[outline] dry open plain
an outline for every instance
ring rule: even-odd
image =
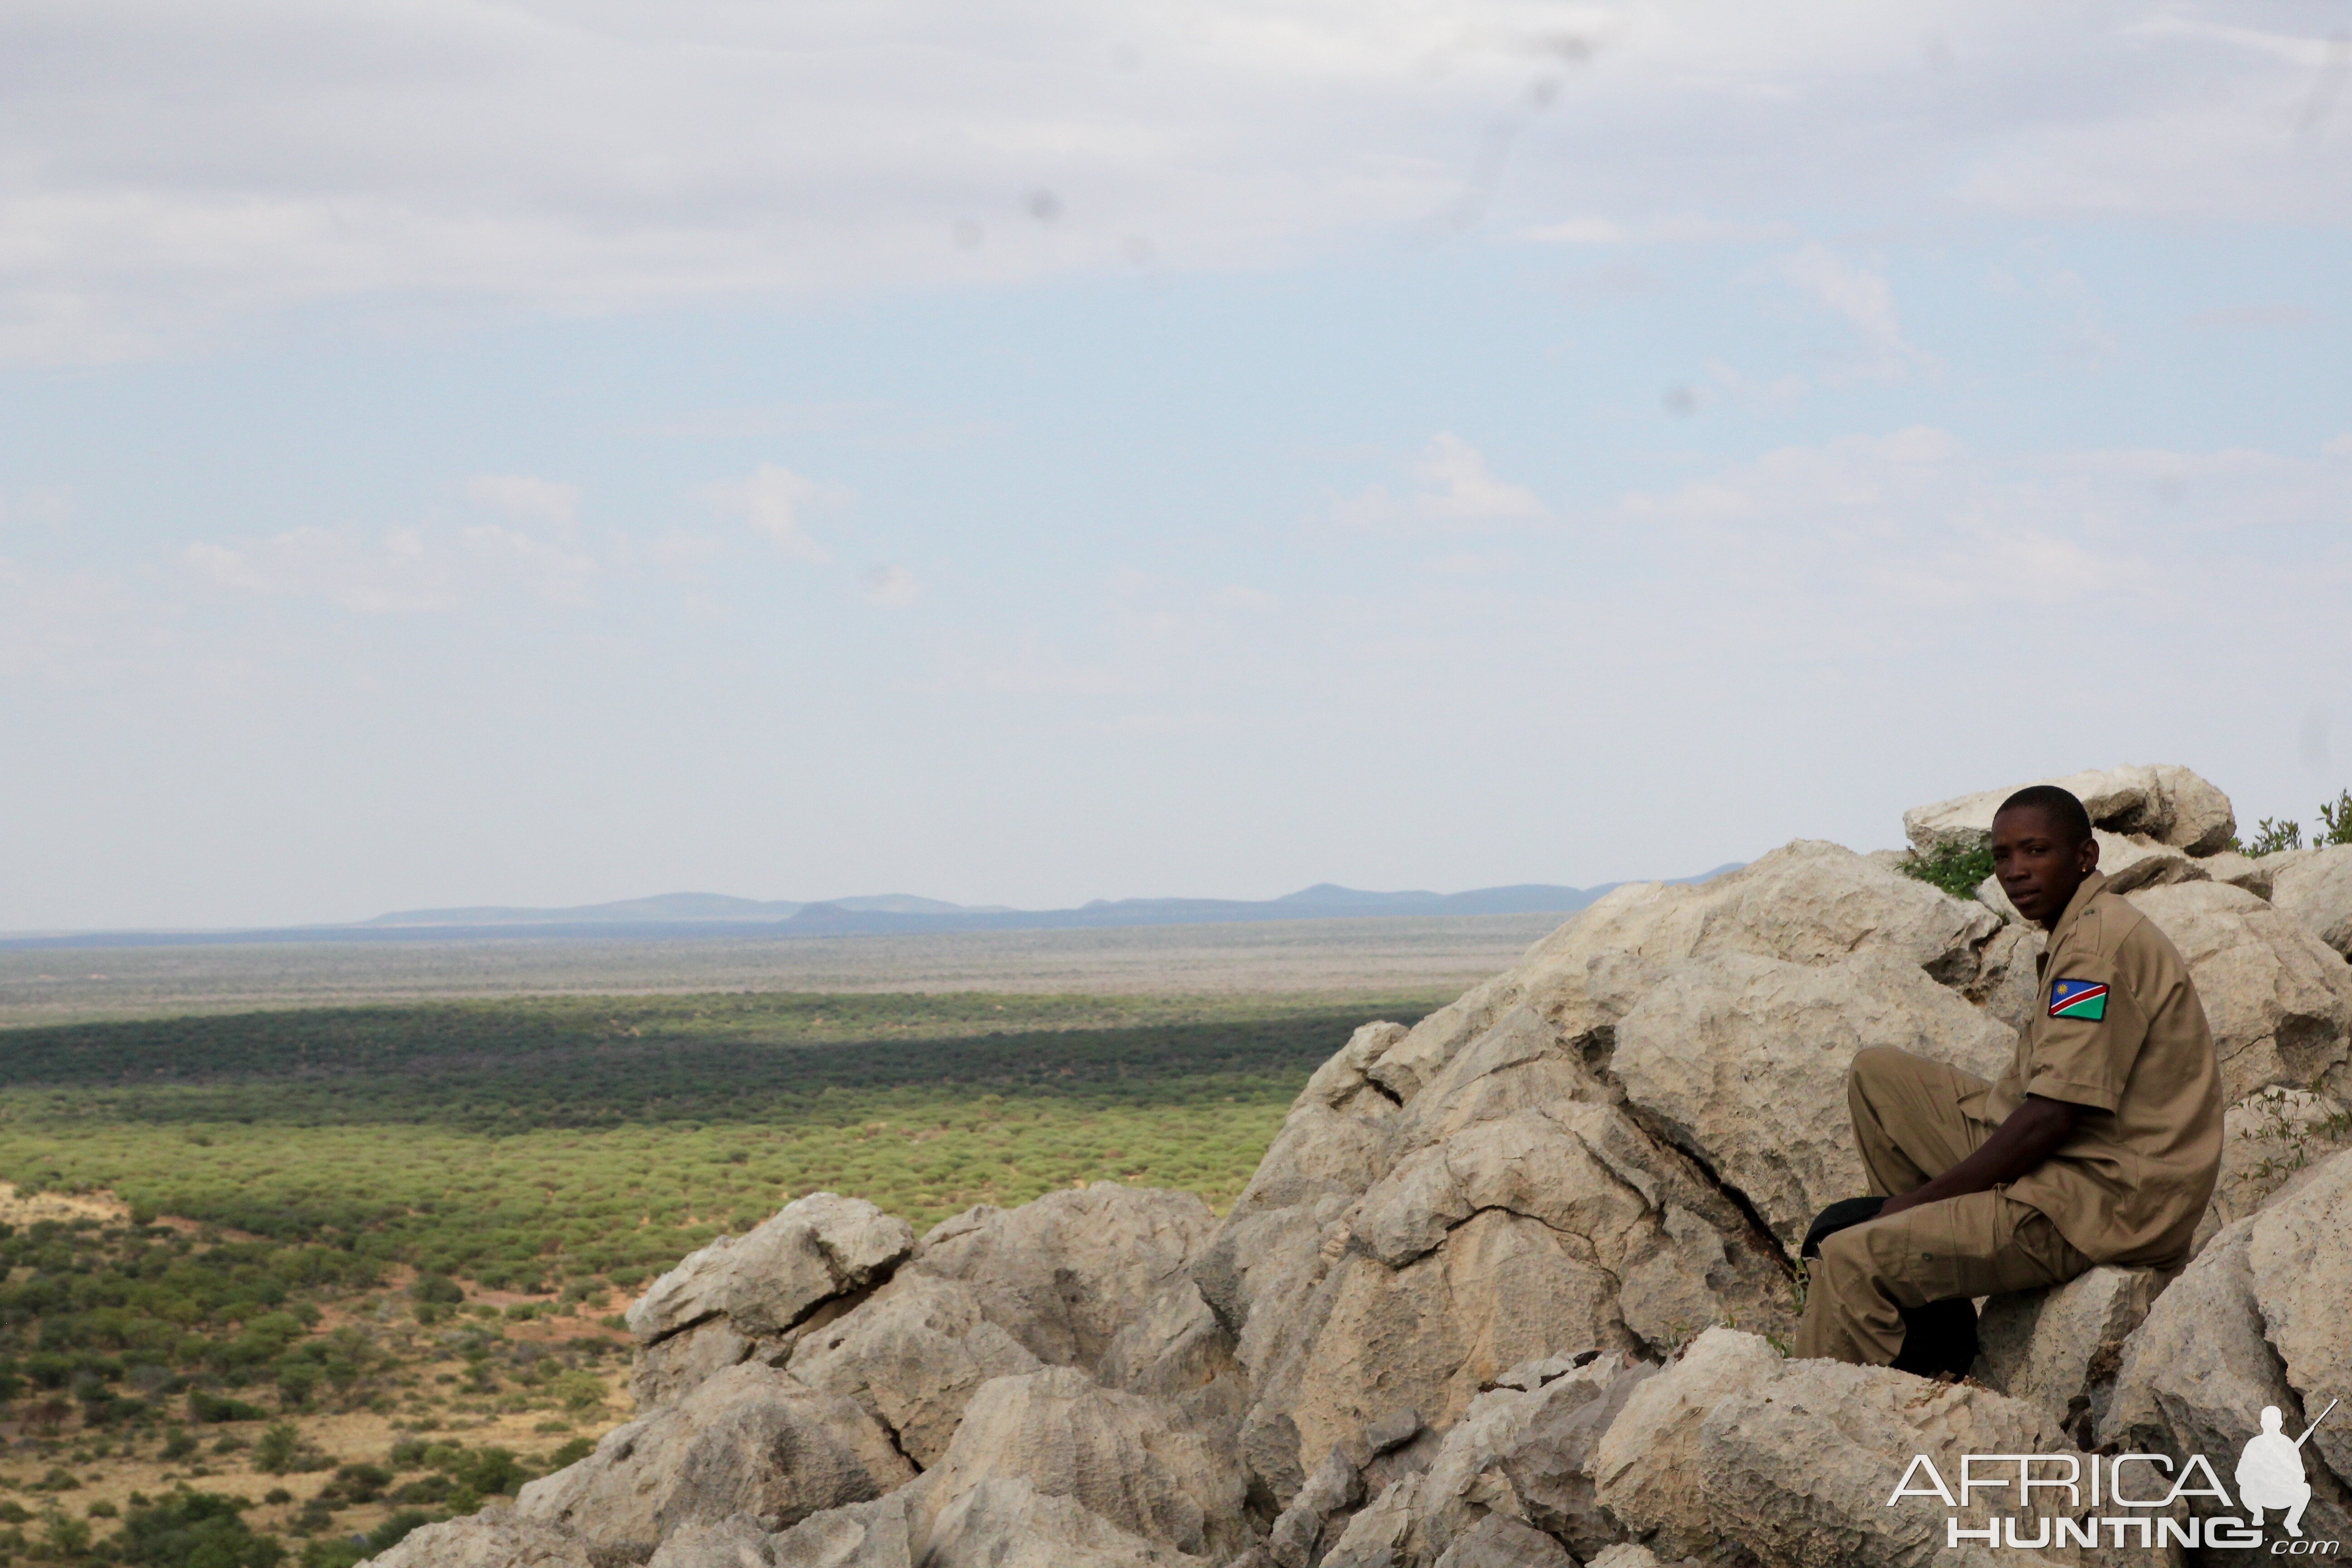
[[[1094,930],[777,939],[725,935],[657,942],[590,939],[203,945],[0,951],[0,1026],[298,1006],[520,995],[683,994],[732,991],[859,992],[1027,992],[1118,995],[1339,995],[1456,991],[1506,966],[1567,915],[1534,914],[1423,918],[1380,918]]]

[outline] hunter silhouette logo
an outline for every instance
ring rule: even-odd
[[[2261,1414],[2262,1430],[2247,1441],[2236,1468],[2235,1478],[2250,1525],[2261,1527],[2264,1510],[2285,1510],[2284,1527],[2291,1537],[2301,1538],[2300,1520],[2312,1494],[2299,1450],[2338,1401],[2333,1399],[2300,1437],[2289,1441],[2283,1433],[2283,1414],[2277,1406],[2265,1406]]]
[[[2287,1437],[2278,1406],[2264,1407],[2258,1430],[2244,1445],[2234,1473],[2235,1500],[2205,1455],[2192,1453],[2182,1462],[2159,1453],[2090,1454],[1969,1454],[1961,1456],[1956,1487],[1946,1481],[1928,1455],[1915,1454],[1886,1502],[1892,1508],[1910,1498],[1934,1498],[1954,1512],[1946,1519],[1946,1545],[2036,1551],[2052,1547],[2261,1550],[2265,1512],[2279,1512],[2287,1537],[2269,1542],[2270,1556],[2339,1555],[2340,1542],[2305,1540],[2301,1520],[2314,1494],[2300,1451],[2338,1403],[2332,1399],[2299,1437]],[[1973,1525],[1964,1522],[1961,1512],[1984,1509],[1995,1498],[2000,1500]]]

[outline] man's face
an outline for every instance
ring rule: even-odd
[[[1996,875],[2011,901],[2025,919],[2053,928],[2084,879],[2095,868],[2098,852],[2095,838],[2074,844],[2040,807],[2021,806],[1997,815],[1992,828],[1992,851]]]

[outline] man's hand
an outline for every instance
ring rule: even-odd
[[[1978,1150],[1939,1175],[1910,1192],[1889,1197],[1881,1211],[1881,1218],[1927,1203],[1985,1190],[2014,1181],[2039,1166],[2071,1135],[2084,1108],[2073,1103],[2029,1094]]]

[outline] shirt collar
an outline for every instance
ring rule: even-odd
[[[2105,873],[2095,869],[2083,880],[2050,935],[2046,951],[2054,952],[2069,934],[2092,900],[2105,889],[2108,879]]]

